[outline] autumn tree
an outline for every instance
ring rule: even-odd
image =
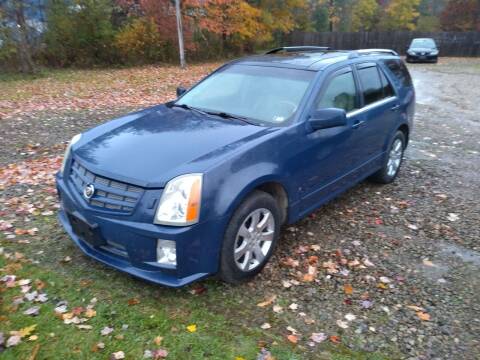
[[[352,9],[352,31],[358,31],[362,30],[365,31],[369,31],[373,29],[376,24],[378,16],[379,6],[376,0],[357,0],[355,4]]]
[[[382,24],[382,27],[387,30],[413,30],[417,27],[415,22],[419,15],[418,8],[421,0],[392,0],[387,7],[386,7]]]
[[[442,29],[448,31],[480,31],[480,0],[450,0],[441,15],[440,20]]]

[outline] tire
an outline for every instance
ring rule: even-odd
[[[219,277],[225,282],[233,284],[238,284],[250,280],[262,270],[270,258],[277,244],[280,230],[281,218],[281,212],[275,199],[269,194],[262,191],[255,191],[244,200],[234,213],[227,227],[224,237],[221,253]],[[260,230],[254,231],[256,223],[262,224],[262,220],[265,226]]]
[[[395,135],[390,143],[388,150],[386,154],[382,168],[370,177],[372,181],[383,184],[387,184],[393,182],[397,176],[399,172],[403,159],[404,151],[406,147],[406,139],[405,134],[401,131],[397,131]],[[400,147],[397,146],[400,144]],[[394,163],[389,162],[393,161]],[[394,168],[394,171],[391,170]]]

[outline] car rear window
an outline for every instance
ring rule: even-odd
[[[383,99],[383,89],[378,70],[376,66],[369,66],[371,67],[359,68],[358,72],[362,88],[364,99],[364,106],[371,104],[382,99]]]
[[[391,59],[393,60],[388,60],[384,61],[385,64],[388,68],[400,82],[403,86],[410,87],[412,86],[412,80],[407,68],[403,62],[399,59]]]

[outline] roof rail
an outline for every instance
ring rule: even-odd
[[[270,54],[274,54],[282,51],[289,52],[311,52],[322,51],[331,50],[333,49],[329,47],[313,46],[293,46],[291,47],[280,47],[272,49],[266,52],[265,55]]]
[[[371,55],[376,54],[389,54],[394,56],[398,56],[398,54],[396,51],[389,49],[379,49],[374,48],[370,49],[366,49],[354,50],[350,53],[349,58],[355,58],[359,56]]]

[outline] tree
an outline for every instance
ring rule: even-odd
[[[417,22],[416,30],[420,31],[431,32],[438,31],[440,28],[440,22],[438,16],[420,15]]]
[[[114,48],[114,31],[111,20],[111,16],[113,8],[110,0],[76,0],[74,4],[68,3],[64,0],[50,0],[48,6],[47,20],[48,24],[45,39],[46,48],[45,55],[50,62],[60,66],[72,65],[72,64],[88,66],[100,63],[110,63],[113,59],[112,52]]]
[[[450,0],[441,15],[440,20],[442,29],[448,31],[480,31],[480,0]]]
[[[368,31],[372,30],[376,24],[377,19],[379,10],[379,6],[376,0],[358,0],[353,7],[352,12],[352,31],[360,31],[358,30]]]
[[[419,16],[418,7],[420,3],[420,0],[392,0],[385,10],[384,19],[382,27],[387,30],[414,30],[416,27],[415,21]]]
[[[28,24],[26,15],[27,11],[35,11],[36,4],[29,0],[0,0],[1,9],[0,10],[2,12],[1,17],[4,18],[1,32],[3,37],[9,37],[4,40],[7,48],[1,50],[7,51],[12,54],[10,46],[13,44],[15,49],[14,52],[17,56],[19,68],[20,71],[26,73],[34,73],[36,68],[32,58],[32,49],[30,40],[32,29]]]

